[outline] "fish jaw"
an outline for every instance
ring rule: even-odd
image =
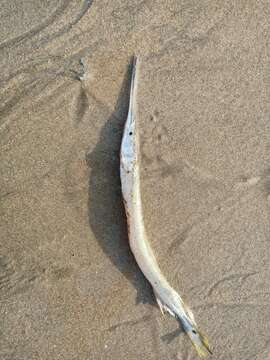
[[[124,127],[124,131],[121,144],[120,156],[121,162],[121,167],[127,174],[132,173],[137,162],[137,157],[138,137],[136,125],[136,105],[137,81],[136,71],[137,67],[137,59],[134,55],[133,62],[131,81],[130,96],[129,109],[127,119]]]

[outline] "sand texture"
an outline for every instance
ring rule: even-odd
[[[0,11],[0,306],[0,360],[196,360],[197,356],[189,340],[170,315],[163,317],[157,307],[150,287],[138,268],[129,249],[119,178],[119,148],[128,106],[131,56],[135,53],[139,56],[138,121],[141,140],[141,175],[144,216],[148,235],[163,272],[194,311],[197,322],[208,336],[214,352],[212,360],[270,360],[270,56],[270,1],[114,0],[109,1],[73,0],[2,0]]]

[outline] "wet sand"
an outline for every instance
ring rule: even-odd
[[[0,12],[0,259],[0,358],[4,360],[49,359],[81,360],[168,359],[189,360],[197,358],[189,340],[170,316],[163,317],[157,307],[150,287],[138,268],[129,249],[124,211],[122,205],[119,174],[119,148],[128,105],[131,57],[135,52],[140,59],[138,101],[138,119],[141,137],[141,173],[144,215],[149,238],[164,273],[194,311],[198,323],[208,336],[214,352],[213,359],[264,360],[269,358],[270,310],[269,224],[270,200],[270,83],[269,68],[270,6],[267,2],[203,1],[82,1],[60,0],[13,1],[3,0]]]

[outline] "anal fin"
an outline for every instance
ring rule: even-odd
[[[162,314],[164,317],[165,313],[164,310],[163,305],[160,299],[156,296],[156,300]]]
[[[165,312],[167,312],[174,317],[176,317],[173,311],[165,304],[164,304],[158,295],[155,290],[153,290],[156,298],[156,300],[161,312],[163,315],[164,317]]]

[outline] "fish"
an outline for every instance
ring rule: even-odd
[[[178,320],[189,337],[197,352],[200,357],[204,357],[212,352],[209,347],[209,343],[205,335],[199,330],[192,312],[189,307],[185,304],[181,297],[177,292],[169,283],[163,274],[159,266],[147,236],[146,229],[144,224],[141,189],[139,161],[139,133],[137,119],[137,105],[136,100],[138,84],[138,61],[135,55],[132,64],[132,69],[129,104],[128,113],[124,128],[121,144],[120,155],[120,176],[123,201],[127,220],[129,245],[137,263],[144,275],[151,285],[158,305],[162,313],[168,313]]]

